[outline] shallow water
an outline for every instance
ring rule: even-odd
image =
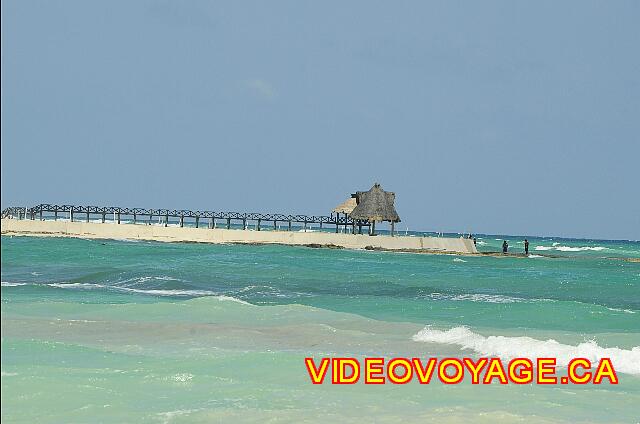
[[[213,245],[53,238],[2,237],[2,422],[169,422],[334,420],[360,422],[365,415],[378,421],[511,422],[522,420],[548,422],[631,422],[640,418],[633,405],[640,401],[640,264],[618,259],[640,257],[639,242],[529,238],[531,258],[506,258],[410,254],[271,246]],[[554,386],[446,385],[316,386],[310,384],[302,358],[327,356],[501,356],[558,356],[611,357],[620,377],[620,385]],[[504,236],[477,236],[480,250],[498,251]],[[507,236],[512,250],[521,250],[522,237]],[[550,253],[558,258],[538,257]]]

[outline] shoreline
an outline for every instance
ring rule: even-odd
[[[393,237],[379,235],[374,237],[360,235],[313,232],[302,233],[298,232],[270,231],[259,232],[254,230],[189,228],[168,227],[172,230],[178,230],[210,232],[232,232],[233,237],[223,240],[218,237],[213,239],[191,238],[179,238],[163,236],[143,237],[129,237],[125,234],[114,235],[110,236],[88,232],[81,233],[58,231],[45,231],[33,229],[11,229],[6,227],[15,227],[6,221],[24,223],[20,227],[40,226],[38,224],[57,224],[90,225],[127,227],[156,228],[167,229],[164,227],[150,226],[138,224],[127,224],[91,223],[60,221],[41,221],[2,219],[2,226],[1,235],[11,237],[59,237],[98,240],[133,241],[152,241],[166,243],[228,244],[238,245],[252,245],[256,246],[273,245],[342,250],[361,250],[394,253],[402,253],[475,257],[513,258],[528,259],[528,254],[510,252],[505,254],[498,251],[483,252],[476,249],[472,251],[464,251],[441,249],[436,247],[426,248],[415,247],[411,248],[400,247],[407,240],[403,240],[391,247],[375,246],[381,243],[363,243],[367,240],[374,241],[378,240],[393,239],[394,243],[397,239],[408,239],[415,244],[418,239],[426,239],[426,245],[435,240],[448,242],[453,241],[461,241],[465,244],[474,244],[468,239],[399,236]],[[293,242],[287,242],[275,240],[255,240],[254,234],[264,234],[293,235],[300,240]],[[325,240],[318,240],[317,234],[324,238],[333,236],[346,237],[359,237],[359,246],[352,243],[348,245],[340,244]],[[603,256],[602,259],[623,261],[633,263],[640,263],[640,258],[614,257]],[[536,255],[546,259],[575,259],[575,257],[549,254],[542,254],[538,252]],[[425,245],[425,240],[420,242]],[[235,237],[239,235],[247,237]]]
[[[2,220],[1,235],[12,236],[62,237],[70,237],[94,239],[139,240],[166,242],[188,242],[218,244],[251,244],[255,245],[272,244],[311,247],[420,253],[479,255],[477,250],[471,239],[459,238],[399,236],[394,237],[381,235],[376,236],[322,232],[258,231],[237,229],[172,227],[149,225],[56,221],[25,220],[9,219]]]

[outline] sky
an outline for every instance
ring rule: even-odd
[[[355,191],[368,189],[376,182],[395,194],[401,229],[640,240],[640,1],[454,1],[342,2],[272,1],[268,2],[174,1],[58,1],[2,0],[1,64],[2,207],[43,203],[253,212],[325,214]]]

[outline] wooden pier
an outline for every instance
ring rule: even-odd
[[[325,226],[335,227],[336,234],[342,226],[345,232],[350,232],[354,234],[362,234],[362,227],[368,228],[372,224],[367,220],[354,220],[345,214],[333,213],[329,216],[287,215],[283,214],[226,212],[158,209],[88,206],[45,204],[40,204],[32,207],[8,207],[2,211],[1,217],[23,220],[57,220],[61,218],[68,219],[72,222],[89,222],[93,219],[99,220],[103,223],[110,221],[119,224],[124,220],[131,221],[136,224],[156,224],[155,218],[166,227],[173,221],[182,227],[189,223],[198,228],[205,224],[207,229],[222,228],[231,229],[233,225],[246,229],[253,226],[258,232],[266,226],[271,226],[275,230],[279,230],[278,223],[283,224],[286,231],[292,231],[293,224],[301,226],[305,231],[309,225],[318,225],[321,229]]]

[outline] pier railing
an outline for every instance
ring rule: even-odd
[[[251,223],[258,232],[266,225],[273,225],[273,229],[279,229],[278,223],[287,224],[287,229],[291,232],[293,224],[301,225],[305,229],[310,225],[317,224],[321,229],[325,225],[335,226],[336,233],[342,227],[347,231],[362,233],[362,227],[370,227],[369,221],[363,220],[354,220],[349,217],[338,214],[332,214],[328,216],[288,215],[283,214],[204,211],[110,207],[44,204],[43,204],[30,207],[9,207],[2,210],[1,217],[6,218],[38,220],[53,219],[67,219],[73,222],[78,221],[90,222],[92,217],[99,220],[103,223],[110,221],[120,224],[123,220],[131,221],[135,224],[155,224],[154,218],[162,225],[168,226],[171,220],[176,220],[180,227],[184,226],[186,220],[191,220],[197,228],[204,224],[209,228],[219,228],[219,223],[228,229],[232,228],[232,223],[236,225],[240,224],[246,230]]]

